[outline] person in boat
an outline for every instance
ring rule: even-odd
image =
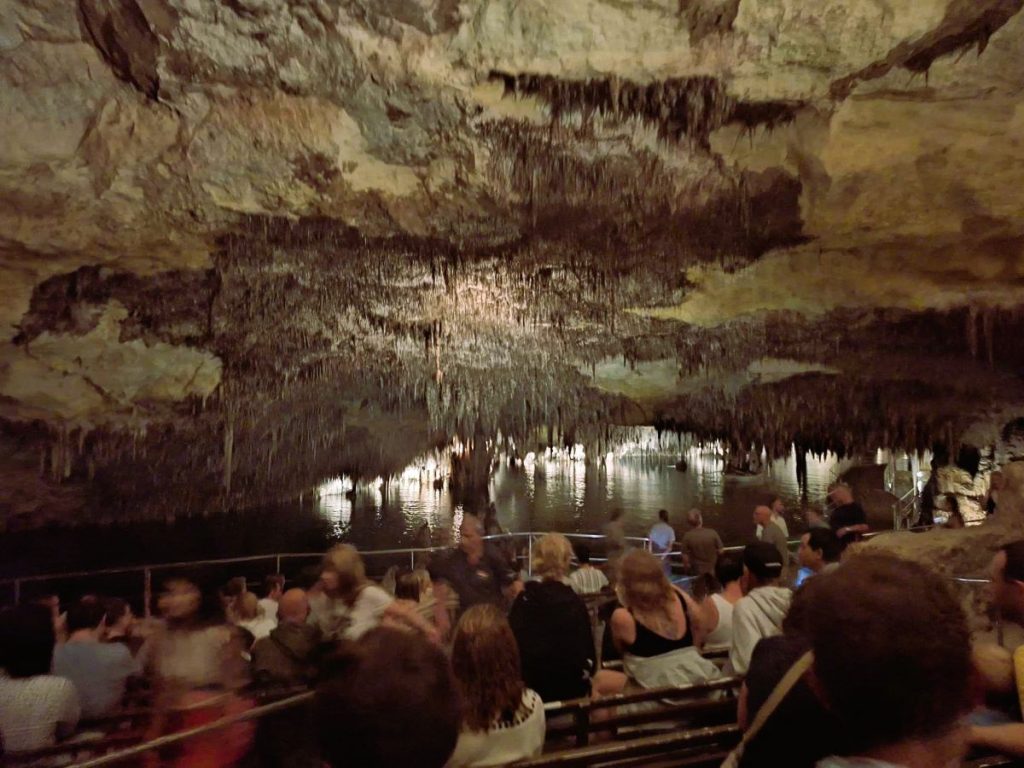
[[[697,649],[704,641],[705,634],[686,596],[668,580],[658,560],[647,551],[633,549],[622,558],[620,580],[615,588],[622,606],[611,614],[610,627],[615,648],[623,655],[624,672],[601,670],[595,675],[593,688],[595,695],[609,695],[623,692],[629,686],[640,688],[701,683],[720,677],[720,672],[714,664],[700,656]]]

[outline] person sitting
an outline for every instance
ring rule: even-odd
[[[592,565],[590,548],[584,544],[580,544],[575,547],[578,568],[569,575],[568,580],[569,584],[577,594],[586,595],[599,593],[609,585],[608,580],[604,573]]]
[[[429,569],[439,607],[446,604],[449,588],[457,594],[461,612],[481,602],[504,606],[507,597],[510,601],[524,588],[516,573],[492,545],[483,539],[483,530],[480,522],[474,515],[465,515],[461,524],[459,546],[439,559],[431,561]]]
[[[658,512],[659,521],[653,525],[648,534],[652,553],[660,560],[667,575],[671,575],[671,564],[670,557],[676,540],[675,531],[669,523],[669,518],[667,510],[661,508]]]
[[[127,602],[119,598],[104,598],[103,603],[105,614],[106,631],[104,642],[121,644],[128,648],[133,657],[138,657],[140,651],[144,644],[144,638],[136,634],[136,620],[131,607]]]
[[[72,733],[78,722],[81,711],[78,693],[72,680],[50,674],[56,638],[52,613],[49,607],[36,604],[28,604],[4,610],[0,615],[0,664],[3,668],[0,678],[0,737],[7,755],[50,747]]]
[[[854,500],[850,486],[844,483],[838,483],[832,487],[829,493],[829,499],[833,506],[829,521],[832,529],[839,539],[843,550],[850,544],[860,540],[863,534],[869,530],[865,511],[861,505]]]
[[[319,627],[308,623],[310,608],[306,593],[299,589],[291,589],[282,594],[278,603],[278,624],[267,636],[257,640],[252,650],[252,663],[253,679],[262,685],[296,686],[310,683],[316,675],[321,636]]]
[[[533,572],[541,580],[528,582],[513,604],[508,618],[519,648],[523,678],[527,686],[537,692],[545,702],[577,698],[588,694],[596,657],[588,611],[583,601],[565,582],[572,557],[572,548],[567,538],[561,534],[551,533],[540,538],[533,546]]]
[[[490,604],[479,604],[466,611],[459,621],[454,634],[451,659],[452,667],[462,702],[462,729],[447,768],[470,768],[478,766],[497,766],[540,755],[545,739],[545,718],[543,702],[536,692],[526,687],[520,675],[520,662],[515,637],[501,610]]]
[[[267,637],[277,624],[275,603],[275,614],[273,618],[264,614],[261,602],[254,593],[246,591],[237,598],[236,605],[236,625],[248,631],[252,636],[254,642]]]
[[[264,588],[265,596],[259,600],[259,605],[262,610],[265,617],[271,620],[277,620],[278,605],[284,591],[285,579],[283,575],[279,574],[270,574],[265,577],[264,582]]]
[[[758,641],[781,633],[783,620],[789,608],[792,597],[792,591],[778,585],[783,569],[783,564],[778,548],[767,542],[759,542],[745,546],[743,553],[743,573],[741,584],[744,595],[733,607],[733,638],[729,656],[729,663],[733,673],[739,675],[746,674],[753,650]]]
[[[332,675],[317,688],[313,703],[315,724],[324,765],[334,768],[443,768],[451,755],[459,735],[460,705],[457,687],[445,655],[437,646],[414,634],[387,627],[377,627],[366,632],[336,660]]]
[[[969,628],[959,601],[941,576],[922,565],[886,555],[867,554],[852,560],[825,579],[813,579],[814,594],[807,604],[803,623],[814,659],[810,671],[823,704],[841,727],[844,738],[831,749],[832,756],[818,762],[819,768],[861,765],[919,768],[959,765],[966,749],[966,728],[961,720],[972,707],[974,675]]]
[[[129,678],[141,674],[141,668],[126,646],[118,643],[103,643],[106,631],[106,612],[103,604],[95,599],[83,599],[72,605],[67,614],[68,640],[54,651],[53,668],[55,674],[71,680],[78,691],[82,717],[92,719],[112,714],[121,707]]]
[[[697,509],[691,509],[687,514],[687,520],[691,528],[683,536],[681,544],[683,555],[684,565],[691,574],[695,575],[714,574],[716,562],[724,547],[721,539],[716,530],[705,528],[701,511]]]
[[[383,589],[371,583],[366,576],[363,561],[355,547],[347,544],[340,544],[330,549],[324,557],[321,578],[323,593],[310,598],[310,622],[318,626],[325,639],[345,639],[354,640],[379,624],[386,608],[394,600]]]
[[[695,647],[702,644],[704,636],[693,615],[689,615],[685,595],[670,583],[656,558],[643,550],[631,550],[623,558],[620,565],[620,581],[616,588],[621,606],[611,614],[610,626],[615,647],[623,656],[625,673],[612,670],[601,670],[595,675],[593,688],[596,695],[620,694],[630,682],[643,688],[706,682],[719,676],[719,670],[714,664],[700,656]]]
[[[700,604],[701,616],[700,623],[706,632],[703,649],[731,648],[733,633],[733,616],[734,606],[743,596],[741,584],[743,569],[742,557],[738,554],[729,552],[719,557],[716,564],[714,584],[718,588],[709,592]]]
[[[830,528],[815,528],[801,535],[801,544],[798,553],[798,558],[801,568],[801,572],[798,576],[796,586],[802,585],[806,579],[816,575],[828,573],[839,567],[839,560],[842,550],[838,538]]]
[[[990,567],[991,581],[991,601],[1004,620],[1024,624],[1024,539],[1004,545],[994,556]],[[970,740],[975,746],[984,747],[1009,755],[1024,756],[1024,723],[1017,722],[1003,725],[976,726],[971,729]],[[1016,649],[1012,655],[1013,673],[1020,702],[1024,706],[1024,645]]]

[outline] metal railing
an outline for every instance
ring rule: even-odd
[[[138,575],[142,577],[142,592],[144,607],[144,615],[148,618],[151,614],[154,573],[200,567],[273,562],[273,573],[282,573],[282,564],[296,560],[312,560],[318,563],[323,556],[323,552],[292,552],[224,558],[137,565],[91,570],[85,570],[14,577],[0,580],[0,587],[12,587],[15,604],[20,604],[24,585],[34,583],[41,583],[110,576]],[[409,568],[415,568],[417,556],[450,550],[448,546],[432,546],[359,551],[363,558],[392,557],[403,558],[407,555]],[[526,567],[527,574],[532,576],[533,540],[547,533],[530,531],[495,534],[482,537],[489,541],[512,541],[527,538]],[[570,540],[606,540],[604,534],[565,533]],[[626,537],[626,543],[650,550],[650,540],[645,537]],[[602,562],[605,558],[593,557],[595,561]]]

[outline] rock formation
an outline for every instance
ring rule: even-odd
[[[458,436],[505,434],[529,442],[543,425],[581,442],[600,440],[610,424],[652,423],[780,452],[793,441],[818,449],[923,448],[938,438],[954,441],[972,422],[1019,406],[1024,268],[1024,17],[1021,0],[468,0],[7,0],[0,7],[0,496],[0,517],[75,514],[115,515],[210,510],[299,493],[326,475],[393,473],[415,453]]]

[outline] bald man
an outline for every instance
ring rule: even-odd
[[[278,606],[278,625],[268,636],[257,641],[252,650],[252,666],[253,676],[256,681],[265,685],[284,686],[306,685],[315,675],[321,644],[321,637],[318,627],[308,624],[309,602],[306,593],[300,589],[290,589],[281,596]]]
[[[789,552],[786,536],[780,527],[774,522],[772,509],[764,505],[760,505],[755,508],[753,515],[753,522],[762,529],[759,537],[761,541],[772,544],[778,550],[784,573],[789,563]]]

